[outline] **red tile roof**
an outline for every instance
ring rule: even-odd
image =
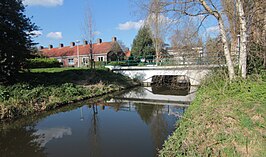
[[[129,50],[125,52],[125,56],[128,57],[132,56],[131,55],[131,51]]]
[[[51,49],[47,48],[40,50],[43,55],[47,57],[54,57],[69,56],[73,56],[77,55],[77,46],[72,46],[74,47],[68,46],[60,48],[53,48]],[[106,54],[111,51],[113,46],[113,42],[103,42],[99,44],[97,43],[93,44],[93,54],[102,54],[102,53]],[[90,46],[89,44],[87,45],[80,45],[78,46],[79,50],[79,55],[89,55],[89,50]]]

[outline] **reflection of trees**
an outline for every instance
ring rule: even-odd
[[[160,105],[148,104],[135,104],[136,106],[136,110],[141,118],[146,124],[150,126],[151,133],[154,141],[155,145],[156,148],[160,148],[162,146],[163,142],[166,138],[169,133],[169,125],[167,120],[164,115],[163,110],[164,106]]]
[[[26,157],[31,156],[38,157],[47,156],[44,152],[44,148],[39,145],[41,144],[35,141],[40,138],[40,135],[34,135],[35,131],[34,126],[28,127],[23,127],[25,126],[22,127],[14,128],[6,130],[0,130],[0,156],[3,157],[20,157],[24,156]]]
[[[168,121],[165,118],[162,112],[158,112],[157,111],[156,116],[154,116],[150,124],[150,127],[152,135],[156,148],[161,148],[162,145],[164,140],[166,139],[169,133],[168,129],[169,127]]]
[[[94,156],[100,156],[100,152],[101,152],[100,148],[99,125],[98,108],[98,106],[94,104],[90,105],[89,104],[89,108],[93,109],[92,110],[92,112],[91,123],[90,121],[91,126],[89,130],[89,143],[91,143],[90,146],[92,146],[91,151],[90,150],[91,154],[89,155]]]
[[[146,124],[150,124],[151,120],[153,116],[153,114],[156,110],[156,105],[150,104],[136,104],[136,110],[138,113],[140,117]]]
[[[184,96],[188,95],[190,90],[190,87],[181,89],[172,89],[168,87],[164,86],[151,86],[152,88],[152,93],[156,94],[165,95],[171,95]]]

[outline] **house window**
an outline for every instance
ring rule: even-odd
[[[72,58],[70,59],[68,59],[68,64],[70,65],[74,65],[74,59]]]
[[[104,57],[103,56],[99,56],[98,59],[98,61],[104,61]]]
[[[83,56],[82,61],[83,64],[87,64],[88,62],[88,57],[84,57]]]

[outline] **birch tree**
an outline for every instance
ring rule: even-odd
[[[208,13],[216,18],[218,22],[219,28],[221,34],[222,44],[223,42],[224,54],[225,56],[228,69],[228,73],[230,80],[233,80],[235,78],[235,74],[234,67],[231,56],[229,49],[229,44],[227,39],[226,34],[224,23],[221,13],[216,9],[215,9],[216,7],[215,6],[213,10],[208,4],[207,4],[205,0],[199,0],[200,3],[204,8],[207,12]]]
[[[239,70],[241,73],[242,78],[246,78],[247,70],[247,37],[247,29],[245,15],[242,2],[241,0],[236,0],[236,7],[239,15],[240,29],[240,48],[239,65]]]
[[[205,1],[207,0],[198,0],[194,1],[188,0],[161,0],[159,4],[163,7],[162,12],[173,12],[177,14],[180,14],[190,16],[204,16],[203,20],[208,16],[212,16],[216,19],[218,23],[221,36],[222,44],[223,42],[224,55],[226,59],[227,69],[228,67],[228,73],[230,80],[233,80],[235,77],[234,65],[233,64],[230,51],[229,48],[229,43],[226,34],[225,26],[223,16],[222,18],[222,13],[217,8],[211,0]]]
[[[158,24],[158,18],[160,14],[164,14],[180,16],[203,16],[202,23],[209,16],[214,17],[217,21],[219,28],[222,44],[223,42],[223,52],[225,57],[228,70],[228,74],[231,81],[234,79],[236,75],[234,69],[234,64],[232,60],[232,55],[236,54],[237,33],[240,35],[240,44],[239,69],[242,78],[246,78],[247,72],[247,57],[249,49],[247,36],[251,32],[253,40],[258,39],[263,42],[256,42],[261,46],[260,51],[265,48],[265,37],[266,27],[265,20],[266,22],[265,13],[265,4],[263,0],[250,1],[246,0],[223,0],[219,1],[209,0],[150,0],[150,7],[148,7],[149,13],[154,14],[155,18],[154,17],[153,22]],[[160,39],[156,37],[158,37],[159,31],[159,27],[155,27],[155,39]],[[254,27],[254,19],[258,19],[260,28]],[[264,60],[264,65],[266,65],[266,53],[263,51],[262,57]],[[230,27],[230,32],[226,31],[228,26]],[[228,14],[226,19],[224,13]],[[159,41],[154,41],[157,43]]]

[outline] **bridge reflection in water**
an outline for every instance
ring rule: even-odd
[[[107,101],[108,104],[126,103],[130,104],[135,103],[147,104],[168,105],[178,106],[182,107],[186,107],[192,102],[195,97],[195,93],[197,88],[192,86],[190,89],[180,89],[182,90],[171,89],[163,87],[145,87],[137,88],[128,92],[121,94],[118,96],[113,97],[111,100]]]

